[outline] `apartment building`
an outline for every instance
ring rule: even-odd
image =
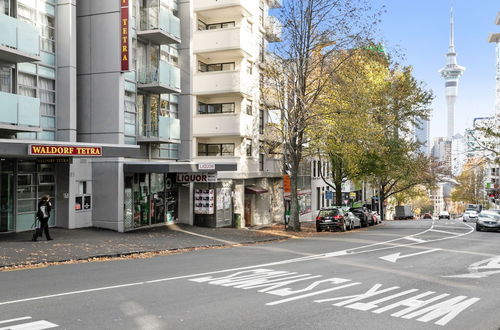
[[[29,230],[33,222],[37,200],[41,195],[51,194],[54,206],[51,224],[68,228],[95,226],[120,231],[173,222],[211,226],[232,226],[235,213],[243,226],[270,222],[282,218],[281,170],[278,161],[266,157],[258,148],[268,114],[261,110],[260,81],[267,43],[280,40],[277,21],[268,15],[269,9],[280,5],[277,1],[201,0],[187,1],[163,0],[0,0],[0,25],[5,32],[0,37],[0,232]]]

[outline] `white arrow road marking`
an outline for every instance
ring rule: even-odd
[[[413,241],[420,243],[428,242],[426,240],[410,236],[408,237],[405,238],[405,239]]]
[[[468,267],[469,273],[456,275],[443,276],[441,277],[458,278],[483,278],[492,275],[500,273],[500,256],[497,256],[480,261],[472,264]],[[483,270],[489,270],[487,271],[481,271]]]
[[[433,252],[441,250],[442,249],[431,249],[433,250],[428,250],[411,254],[401,256],[401,253],[397,253],[381,257],[378,258],[391,262],[395,263],[397,260],[414,256],[424,254]]]

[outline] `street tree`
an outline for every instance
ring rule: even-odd
[[[378,15],[372,15],[372,10],[367,0],[289,0],[284,2],[280,15],[283,25],[282,43],[277,47],[274,56],[267,68],[265,75],[270,83],[267,88],[273,89],[277,102],[273,106],[281,111],[281,120],[280,131],[283,143],[284,169],[291,177],[291,206],[288,230],[300,231],[298,196],[298,181],[299,167],[303,159],[303,153],[310,140],[307,134],[307,130],[313,122],[315,115],[313,108],[325,92],[325,87],[338,67],[330,67],[327,60],[333,52],[343,49],[349,49],[361,43],[371,32],[378,19]]]
[[[486,159],[482,158],[472,158],[466,162],[461,173],[456,177],[458,183],[452,191],[451,196],[452,201],[457,202],[462,202],[466,204],[484,204],[485,200],[485,192],[484,187],[486,171],[485,169]]]

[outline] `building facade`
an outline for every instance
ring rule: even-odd
[[[50,224],[68,228],[95,226],[120,231],[173,222],[211,226],[229,226],[238,218],[240,226],[266,223],[283,219],[282,171],[278,161],[260,152],[259,145],[267,114],[260,110],[260,66],[265,59],[266,43],[279,41],[279,24],[268,13],[269,9],[280,5],[279,1],[153,0],[2,0],[0,4],[0,22],[6,30],[0,38],[0,232],[28,231],[33,223],[37,199],[46,194],[51,195],[54,206]]]

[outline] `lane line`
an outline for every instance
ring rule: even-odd
[[[216,274],[244,270],[295,263],[298,262],[314,260],[334,257],[346,255],[351,255],[391,249],[422,244],[417,242],[408,244],[397,244],[390,246],[357,252],[355,251],[361,249],[390,243],[423,234],[430,231],[434,226],[434,220],[431,227],[423,231],[423,232],[383,242],[375,243],[355,248],[310,256],[290,259],[262,264],[242,267],[233,268],[215,271],[172,277],[132,283],[74,291],[28,298],[8,301],[0,302],[0,306],[5,305],[52,298],[57,297],[73,295],[121,288],[162,282],[175,280]],[[453,236],[427,241],[424,243],[429,243],[460,237],[469,234],[474,231],[474,228],[466,224],[471,230],[468,232],[457,236]]]
[[[27,317],[22,317],[13,319],[5,320],[0,321],[0,324],[10,323],[13,322],[25,320],[32,319],[32,317],[30,316],[25,316]]]
[[[409,238],[406,239],[409,240],[414,241],[420,243],[428,242],[425,240],[413,237],[409,237]]]
[[[457,233],[445,231],[441,230],[433,229],[430,231],[435,232],[443,233],[453,235],[460,235],[460,233]]]
[[[55,328],[59,325],[43,320],[39,321],[38,321],[26,323],[4,327],[0,328],[0,330],[42,330],[46,329]]]

